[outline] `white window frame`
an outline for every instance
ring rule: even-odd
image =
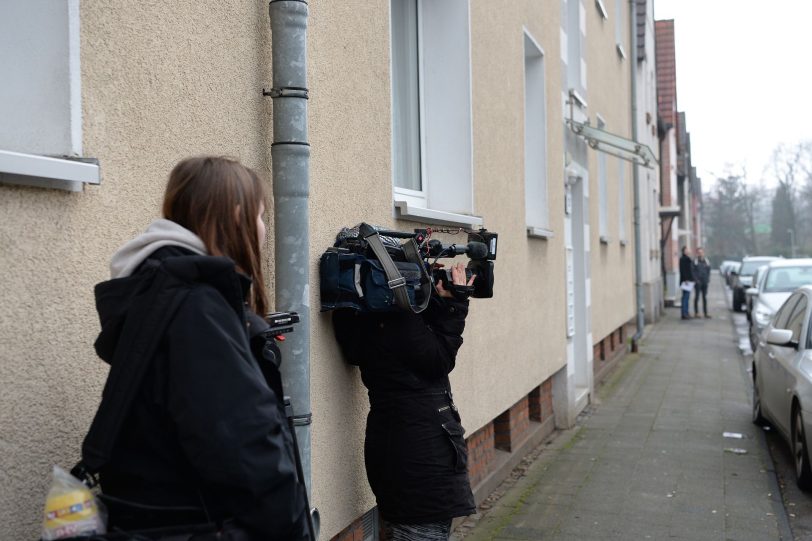
[[[581,0],[566,0],[567,16],[566,35],[567,33],[567,50],[566,54],[567,62],[567,84],[569,89],[576,92],[580,92],[586,89],[586,74],[584,54],[584,44],[581,37],[585,30],[585,12],[583,8]]]
[[[68,74],[69,109],[68,114],[69,148],[60,146],[47,155],[38,153],[43,148],[31,149],[22,145],[18,148],[0,148],[0,184],[14,184],[75,191],[82,191],[84,184],[99,184],[100,178],[98,160],[82,158],[82,115],[81,92],[80,39],[80,21],[79,0],[61,0],[67,4],[67,14],[65,22],[67,26],[67,50],[65,70]],[[33,88],[30,92],[50,92],[48,88]],[[18,2],[23,4],[31,0],[4,0],[8,2]],[[13,9],[12,4],[7,4],[6,8]],[[9,54],[15,53],[13,49],[5,52]],[[55,42],[53,47],[64,46]],[[14,130],[14,125],[6,128]]]
[[[394,49],[397,45],[394,38],[394,11],[390,19],[390,72],[392,76],[392,183],[395,217],[445,225],[478,226],[484,223],[481,217],[473,215],[473,144],[470,35],[470,0],[445,0],[441,3],[424,4],[424,0],[390,0],[390,2],[415,1],[417,18],[417,73],[406,74],[417,78],[417,115],[418,119],[420,190],[395,185],[398,174],[394,156],[399,135],[394,129],[394,117],[396,109],[396,97]],[[440,52],[435,53],[439,35],[439,26],[443,22],[426,11],[437,10],[458,15],[464,11],[466,40],[465,65],[457,64],[457,75],[463,74],[453,82],[467,87],[467,104],[463,101],[459,110],[449,112],[450,121],[444,122],[440,105],[447,96],[442,91],[443,86],[437,82]],[[461,131],[461,137],[446,137],[442,132],[456,129]],[[439,146],[448,144],[452,145],[451,152],[444,152]],[[459,48],[450,52],[459,59],[461,52]],[[437,55],[428,57],[423,53],[428,50]],[[467,124],[459,122],[467,115]],[[442,74],[453,77],[451,71]],[[435,78],[427,82],[427,75]],[[459,43],[454,40],[445,40],[452,43]],[[467,105],[467,111],[460,113]]]
[[[530,237],[549,238],[554,235],[550,228],[549,209],[549,200],[547,172],[548,161],[547,154],[547,130],[545,52],[529,31],[524,27],[523,32],[524,71],[524,170],[525,192],[525,213],[527,232]]]
[[[608,193],[607,154],[598,150],[597,155],[598,204],[599,202],[599,238],[601,243],[606,244],[611,240],[608,233]],[[596,115],[598,129],[606,129],[606,124],[605,119],[599,114]]]
[[[618,238],[621,246],[625,246],[627,242],[626,229],[626,192],[625,188],[626,182],[626,163],[623,159],[618,159],[618,191],[619,195],[618,220]],[[634,163],[632,167],[636,167]]]

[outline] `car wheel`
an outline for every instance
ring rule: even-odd
[[[752,415],[752,422],[759,426],[764,426],[767,424],[767,420],[763,417],[758,382],[754,371],[753,384],[753,392]]]
[[[810,467],[809,456],[802,415],[800,407],[795,407],[792,434],[792,450],[795,463],[796,478],[799,488],[806,490],[812,489],[812,470]]]

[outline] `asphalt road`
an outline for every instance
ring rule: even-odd
[[[795,481],[794,464],[789,445],[778,432],[768,427],[765,431],[766,440],[774,465],[784,504],[786,508],[794,540],[803,541],[812,541],[812,493],[801,492]],[[727,301],[738,342],[745,364],[749,369],[752,361],[752,353],[748,336],[748,322],[744,313],[732,312],[731,293],[727,288]]]

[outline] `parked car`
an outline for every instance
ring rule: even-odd
[[[790,445],[794,459],[796,479],[799,487],[805,490],[812,489],[812,469],[810,463],[808,434],[812,431],[812,334],[810,328],[810,313],[812,306],[812,287],[804,286],[794,292],[780,308],[759,338],[752,365],[753,389],[752,421],[757,424],[771,423]]]
[[[745,257],[742,261],[740,269],[736,272],[732,271],[731,274],[730,286],[733,291],[733,311],[741,311],[746,299],[744,291],[752,286],[752,276],[759,267],[780,258],[768,256],[756,256],[754,257]]]
[[[757,294],[760,283],[766,275],[766,270],[770,264],[768,264],[758,268],[753,275],[752,280],[752,287],[745,290],[745,306],[744,310],[746,314],[748,322],[751,320],[751,314],[754,296]],[[782,301],[786,299],[782,299]]]
[[[732,277],[734,273],[738,273],[741,266],[741,262],[734,261],[730,263],[730,265],[726,267],[724,274],[724,280],[726,285],[730,286]]]
[[[812,258],[808,259],[779,259],[759,268],[754,277],[754,285],[746,291],[747,303],[749,307],[750,333],[751,345],[755,348],[759,336],[777,310],[796,289],[804,285],[812,285]]]
[[[720,264],[718,268],[719,272],[721,276],[725,276],[726,274],[732,266],[732,265],[737,262],[733,260],[723,260]]]

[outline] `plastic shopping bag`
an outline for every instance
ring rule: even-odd
[[[88,488],[80,481],[59,467],[54,465],[52,483],[45,502],[42,537],[42,541],[52,541],[82,535],[106,534],[106,512],[103,506]]]

